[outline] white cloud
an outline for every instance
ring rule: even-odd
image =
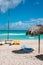
[[[40,18],[36,19],[31,19],[27,21],[21,21],[13,22],[9,24],[9,29],[12,30],[10,29],[15,30],[26,30],[27,28],[27,30],[32,27],[36,25],[41,24],[43,25],[43,18]],[[7,23],[3,25],[1,23],[0,25],[0,29],[8,29],[8,23]]]
[[[10,29],[18,29],[18,30],[22,29],[23,30],[28,28],[29,24],[27,22],[25,23],[21,21],[16,22],[14,23],[15,22],[11,23],[10,24]]]
[[[14,8],[17,7],[22,1],[24,4],[25,0],[0,0],[0,6],[1,12],[5,12],[10,8]]]
[[[40,18],[36,19],[31,19],[28,21],[26,21],[22,22],[24,21],[19,21],[14,23],[14,22],[10,24],[10,29],[28,29],[34,26],[39,24],[43,24],[43,18]]]
[[[19,21],[15,23],[11,23],[10,28],[11,30],[11,28],[14,29],[12,28],[17,29],[28,29],[34,26],[39,24],[43,24],[43,18],[40,18],[36,19],[31,19],[28,21],[26,21],[22,22],[24,21]]]
[[[30,25],[33,26],[40,24],[42,24],[43,26],[43,18],[38,18],[36,19],[31,19],[29,22]]]

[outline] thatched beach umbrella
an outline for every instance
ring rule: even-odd
[[[26,34],[27,36],[29,34],[33,36],[38,35],[38,42],[39,40],[38,47],[38,53],[40,53],[40,35],[43,34],[43,25],[38,25],[34,27],[27,31]]]

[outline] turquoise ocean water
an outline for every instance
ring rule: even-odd
[[[23,40],[30,39],[28,40],[34,39],[38,39],[38,36],[33,36],[33,37],[29,35],[27,37],[26,34],[26,30],[9,30],[9,40],[17,40],[15,39],[20,40],[18,39]],[[6,30],[0,30],[0,40],[7,40],[8,38],[8,31]],[[40,39],[43,39],[43,35],[40,35]]]

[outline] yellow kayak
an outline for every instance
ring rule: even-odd
[[[20,41],[17,41],[17,40],[13,42],[13,45],[19,45],[20,43]]]

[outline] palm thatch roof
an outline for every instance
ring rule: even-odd
[[[26,32],[26,35],[31,34],[29,35],[35,36],[33,35],[38,35],[43,34],[43,25],[38,25],[30,29]]]

